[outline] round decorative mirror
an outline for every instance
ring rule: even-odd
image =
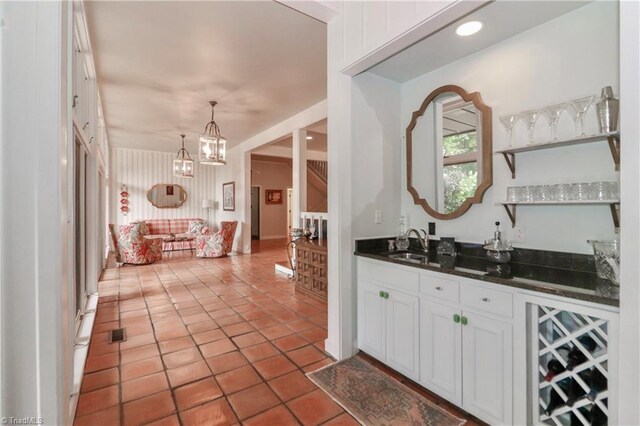
[[[454,85],[445,85],[431,92],[421,105],[419,110],[413,112],[411,121],[406,130],[407,174],[407,189],[412,195],[415,204],[420,205],[431,216],[440,219],[452,219],[463,215],[473,204],[481,203],[484,193],[492,184],[492,125],[491,108],[484,104],[478,92],[468,93],[461,87]]]
[[[158,208],[179,208],[187,199],[187,194],[182,186],[175,184],[156,184],[147,191],[147,199],[152,205]]]

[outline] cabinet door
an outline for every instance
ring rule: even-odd
[[[370,355],[375,357],[381,361],[385,361],[385,300],[380,294],[382,287],[364,280],[360,280],[358,284],[358,347]]]
[[[463,365],[463,408],[483,420],[491,424],[512,424],[512,324],[488,318],[475,314],[463,311],[463,322],[462,333]]]
[[[386,289],[388,295],[386,299],[386,359],[389,366],[410,378],[417,381],[419,377],[419,301],[418,297],[392,290]]]
[[[460,317],[460,309],[428,301],[422,297],[420,301],[420,383],[442,397],[457,405],[462,405],[462,353],[461,349],[462,343]],[[454,315],[458,316],[458,321],[454,322]]]

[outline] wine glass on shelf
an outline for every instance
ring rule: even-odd
[[[518,118],[518,114],[508,114],[499,117],[501,123],[507,131],[508,135],[508,145],[510,149],[512,146],[512,136],[513,128]]]
[[[580,137],[586,136],[584,129],[584,117],[588,109],[596,97],[592,95],[591,96],[587,96],[576,99],[570,102],[573,108],[575,113],[573,118],[576,128],[576,134]],[[580,124],[580,133],[577,130],[578,121]]]
[[[548,106],[544,108],[544,112],[549,122],[551,133],[551,137],[552,141],[558,141],[557,127],[560,117],[566,106],[563,102],[562,104],[556,104]]]
[[[521,113],[521,117],[527,122],[529,131],[529,141],[528,145],[534,145],[534,135],[535,125],[540,115],[541,110],[529,110]]]

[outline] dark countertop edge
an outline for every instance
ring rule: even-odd
[[[598,304],[619,307],[620,299],[605,296],[585,293],[568,289],[565,285],[563,288],[555,288],[556,284],[549,283],[547,287],[542,283],[539,285],[523,282],[516,279],[507,279],[483,274],[468,273],[463,271],[449,270],[424,264],[409,263],[389,258],[388,256],[371,253],[354,251],[354,255],[399,265],[467,278],[520,289],[550,294],[556,296],[572,298]]]

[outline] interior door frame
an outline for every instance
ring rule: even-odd
[[[254,187],[258,189],[258,240],[262,240],[262,211],[261,207],[262,197],[262,185],[257,185],[251,184],[250,189],[250,198],[251,202],[250,206],[251,214],[251,222],[250,229],[253,225],[253,217],[252,213],[253,207],[253,203],[251,195],[251,191]],[[253,234],[252,230],[250,231],[252,240],[253,240]]]

